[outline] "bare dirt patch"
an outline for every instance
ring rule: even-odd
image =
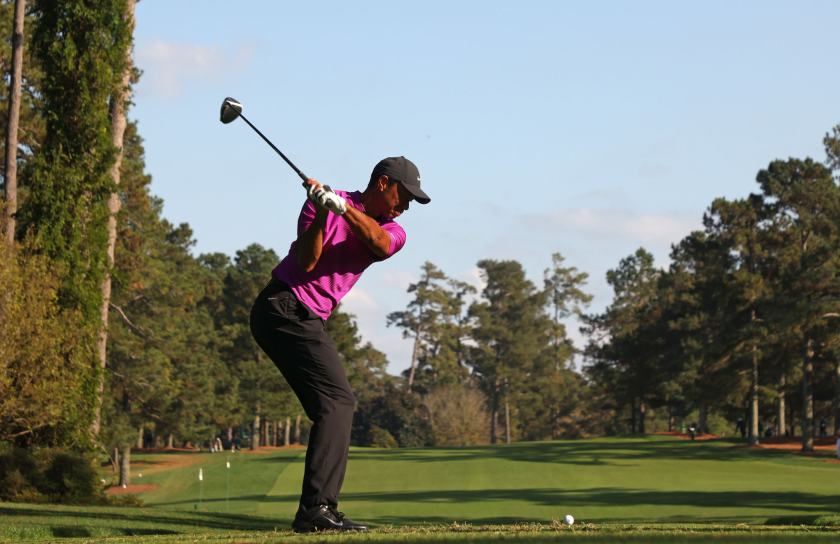
[[[825,437],[818,437],[814,439],[814,452],[805,452],[801,451],[802,445],[802,437],[761,437],[758,445],[748,447],[759,449],[776,449],[791,450],[798,454],[805,455],[824,455],[835,451],[837,436],[829,436]]]
[[[685,433],[673,431],[671,432],[657,432],[652,434],[671,436],[675,438],[684,439],[691,439],[690,433]],[[707,440],[723,438],[723,437],[715,435],[709,434],[695,434],[695,440]]]
[[[272,447],[274,446],[261,446],[259,450],[243,450],[242,453],[258,454],[263,453],[271,453],[275,451],[293,449],[306,449],[306,446],[300,445],[295,445]]]
[[[152,491],[160,488],[160,485],[151,485],[141,484],[139,485],[129,485],[125,487],[119,486],[115,486],[108,489],[107,493],[111,495],[130,494]]]

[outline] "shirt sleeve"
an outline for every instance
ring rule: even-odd
[[[384,258],[386,259],[397,253],[405,245],[406,239],[406,235],[404,230],[400,225],[393,221],[389,221],[381,225],[381,228],[387,232],[391,239],[388,255]]]
[[[315,216],[315,210],[314,205],[308,198],[304,204],[298,219],[297,231],[298,237],[313,223]]]

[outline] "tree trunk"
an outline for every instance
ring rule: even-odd
[[[643,399],[640,399],[639,406],[639,434],[646,434],[646,421],[645,419],[646,415],[646,408]]]
[[[232,449],[233,439],[233,431],[232,426],[228,426],[226,430],[226,437],[228,444],[232,446],[231,447]]]
[[[112,465],[114,474],[115,472],[116,474],[118,470],[119,460],[119,448],[115,446],[114,451],[114,456],[112,460]]]
[[[4,178],[6,206],[5,211],[6,244],[11,248],[14,242],[16,221],[15,216],[17,209],[17,165],[18,135],[21,95],[23,55],[23,34],[25,14],[25,0],[15,0],[12,41],[11,78],[9,92],[9,112],[6,141],[5,173]]]
[[[707,427],[707,409],[706,402],[702,401],[699,408],[699,422],[697,432],[698,435],[702,435],[706,433]]]
[[[101,372],[97,386],[97,399],[92,429],[94,437],[98,436],[101,424],[101,410],[104,387],[104,371],[106,363],[108,317],[111,292],[111,270],[113,266],[116,240],[116,218],[120,208],[119,194],[115,192],[110,195],[107,205],[109,210],[108,230],[108,266],[105,271],[105,277],[100,287],[102,295],[101,320],[101,329],[98,341],[98,352]],[[126,126],[126,109],[130,96],[130,84],[132,63],[131,52],[133,40],[130,39],[124,52],[126,63],[125,71],[122,75],[121,90],[112,95],[109,114],[111,122],[111,133],[112,143],[117,150],[116,160],[108,172],[116,186],[120,185],[120,169],[123,157],[124,137]],[[129,23],[132,36],[135,23],[135,0],[127,0],[125,18]]]
[[[119,486],[126,486],[130,485],[130,447],[125,446],[120,448],[120,473]]]
[[[785,395],[785,376],[783,371],[780,377],[779,386],[778,409],[778,416],[779,424],[778,435],[784,437],[786,432],[786,418]]]
[[[418,326],[415,332],[415,341],[413,349],[412,359],[411,364],[409,378],[407,388],[407,394],[411,394],[413,384],[420,339],[421,326]]]
[[[301,443],[300,436],[301,438],[300,428],[301,416],[297,415],[295,424],[294,437],[294,443],[298,445],[302,444]]]
[[[754,344],[753,349],[753,353],[751,373],[750,402],[750,417],[749,440],[749,445],[759,445],[759,432],[758,424],[759,412],[758,387],[758,359],[755,353],[756,347]],[[755,317],[753,311],[753,320]]]
[[[506,399],[505,404],[505,423],[506,441],[507,445],[511,443],[510,420],[509,402]]]
[[[631,434],[636,434],[636,409],[635,398],[631,400]]]
[[[270,422],[266,419],[263,424],[262,443],[262,445],[267,447],[268,446]]]
[[[273,427],[273,439],[272,443],[273,447],[277,447],[278,445],[278,434],[280,426],[280,423],[277,421],[275,421]]]
[[[673,402],[669,402],[669,416],[668,431],[670,432],[674,432],[674,422],[675,424],[674,409]]]
[[[259,450],[260,442],[260,428],[261,424],[259,411],[258,410],[254,417],[252,425],[251,450]]]
[[[290,433],[291,421],[288,416],[286,419],[286,424],[284,436],[284,446],[290,446]],[[299,442],[299,420],[300,416],[298,416],[296,423],[295,438],[298,444]]]
[[[498,378],[496,378],[492,399],[491,416],[491,444],[495,444],[498,442],[497,431],[498,427],[499,405],[499,387],[500,383]]]
[[[814,350],[813,349],[813,341],[808,333],[806,337],[803,359],[802,391],[803,397],[802,430],[802,451],[813,451],[814,445],[813,418],[813,388],[812,383],[813,361]]]
[[[833,402],[834,424],[834,435],[840,435],[840,358],[835,365],[835,389]]]
[[[170,448],[174,448],[174,437],[172,433],[170,431],[167,436],[167,440],[166,447],[172,449]]]
[[[142,427],[138,428],[138,436],[136,446],[137,449],[143,449],[144,445],[144,430]]]

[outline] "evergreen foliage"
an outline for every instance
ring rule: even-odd
[[[673,244],[668,267],[660,269],[643,247],[622,260],[606,275],[615,297],[604,312],[585,316],[587,277],[554,252],[540,288],[515,260],[482,260],[477,264],[485,286],[481,293],[427,261],[408,290],[412,298],[405,310],[391,313],[386,320],[414,342],[411,365],[402,378],[386,374],[387,357],[360,337],[355,317],[339,308],[326,320],[358,403],[353,425],[353,444],[380,447],[471,444],[652,431],[651,419],[666,417],[671,431],[677,418],[697,420],[701,432],[746,418],[752,443],[760,440],[760,421],[779,433],[803,431],[803,449],[812,450],[817,418],[828,417],[840,425],[840,124],[824,136],[826,160],[775,160],[757,174],[758,191],[742,199],[712,201],[700,229]],[[270,423],[298,420],[304,411],[280,373],[254,342],[248,325],[251,305],[280,259],[276,252],[253,243],[230,258],[222,254],[193,255],[195,240],[189,224],[173,225],[163,218],[163,202],[150,194],[142,141],[135,122],[127,127],[119,188],[107,173],[117,155],[110,135],[109,103],[120,91],[132,35],[123,0],[36,0],[27,14],[20,146],[21,186],[17,246],[0,248],[0,440],[18,447],[92,447],[88,427],[93,417],[100,375],[94,346],[101,329],[102,282],[108,273],[112,278],[101,446],[118,447],[126,464],[131,445],[203,445],[222,433],[230,441],[235,427],[254,449],[266,444]],[[18,499],[94,495],[82,479],[62,489],[24,482],[26,470],[49,480],[49,462],[84,471],[83,462],[57,454],[37,466],[12,455],[5,481]],[[107,259],[108,197],[116,190],[121,198],[114,268]],[[0,0],[0,66],[7,74],[13,3]],[[577,317],[589,339],[582,374],[573,363],[578,354],[565,327]],[[0,125],[5,124],[9,90],[5,78],[0,88]]]
[[[84,430],[75,424],[86,415],[79,413],[79,406],[83,406],[84,377],[88,374],[89,354],[81,315],[71,310],[62,310],[58,303],[56,286],[62,273],[38,253],[30,237],[21,247],[10,248],[0,243],[0,366],[0,441],[10,441],[20,446],[69,444],[85,439]]]
[[[39,152],[44,138],[45,127],[43,115],[43,105],[40,91],[43,75],[37,58],[33,53],[31,45],[31,29],[37,24],[38,18],[31,10],[26,16],[24,24],[22,94],[18,133],[19,145],[17,154],[20,170],[26,171],[25,166],[30,159]],[[8,124],[10,92],[9,94],[9,83],[11,70],[11,42],[13,23],[14,0],[0,1],[0,56],[0,68],[4,76],[0,82],[0,126],[4,135]],[[0,156],[5,156],[6,138],[0,138]]]

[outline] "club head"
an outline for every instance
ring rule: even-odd
[[[227,124],[238,118],[243,108],[241,104],[233,98],[227,97],[223,102],[222,107],[221,105],[220,119],[222,123]]]

